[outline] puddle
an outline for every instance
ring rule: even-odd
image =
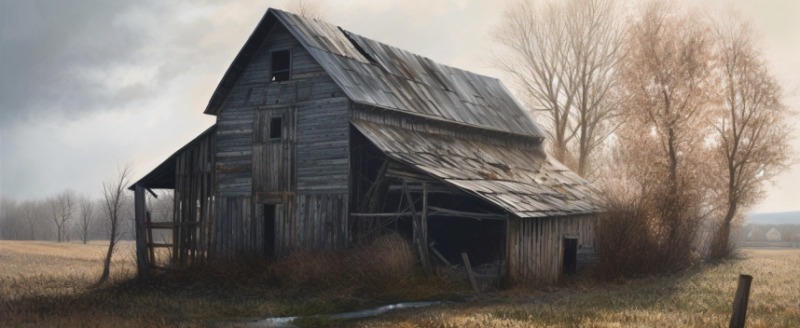
[[[403,309],[409,309],[425,307],[441,303],[442,302],[409,302],[405,303],[400,303],[382,306],[376,308],[335,314],[323,315],[315,315],[310,317],[326,318],[331,319],[357,319],[378,316],[391,311]],[[250,323],[247,327],[296,327],[291,323],[300,317],[294,317],[275,317],[267,318]]]

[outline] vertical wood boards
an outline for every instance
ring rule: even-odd
[[[148,252],[145,235],[146,231],[146,225],[145,221],[146,209],[144,187],[137,184],[134,189],[134,203],[135,225],[135,231],[137,262],[137,275],[140,279],[148,276],[150,272],[150,259],[148,256]]]
[[[213,216],[214,197],[212,188],[214,184],[216,173],[215,167],[216,135],[213,131],[195,140],[181,151],[176,157],[174,202],[173,263],[182,266],[206,259],[211,243],[209,232],[212,226]]]
[[[286,233],[284,238],[292,238],[283,245],[283,249],[294,247],[315,250],[333,250],[347,247],[349,235],[347,227],[348,205],[347,194],[298,194],[296,198],[297,209],[296,228]]]
[[[211,232],[214,253],[220,256],[264,255],[264,204],[275,204],[275,255],[287,254],[292,248],[333,249],[346,247],[347,237],[347,196],[349,173],[349,100],[322,68],[302,46],[280,23],[266,37],[256,55],[249,62],[224,102],[217,117],[216,172],[214,222]],[[269,82],[272,51],[289,50],[291,54],[291,77],[289,81]],[[272,140],[269,133],[270,121],[276,117],[282,117],[283,139]]]
[[[350,101],[346,98],[332,98],[307,102],[298,106],[297,113],[297,189],[298,193],[313,194],[339,194],[348,192],[349,166],[349,136],[350,130],[348,111]]]
[[[569,217],[553,217],[520,219],[516,218],[508,221],[507,232],[507,261],[509,278],[514,283],[525,283],[540,284],[555,283],[561,279],[563,263],[563,241],[566,236],[578,236],[580,245],[584,247],[594,247],[594,216],[571,216]]]

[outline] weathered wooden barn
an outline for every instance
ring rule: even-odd
[[[140,269],[147,271],[154,246],[173,247],[173,265],[183,265],[218,257],[280,257],[293,249],[336,250],[367,242],[384,233],[395,232],[409,238],[425,267],[443,261],[460,263],[460,253],[466,252],[474,264],[501,262],[512,280],[553,282],[574,269],[578,250],[593,247],[593,214],[599,210],[596,193],[587,182],[543,152],[544,134],[499,80],[433,62],[427,58],[359,36],[334,25],[269,8],[223,77],[203,113],[216,116],[216,123],[134,184]],[[153,189],[174,189],[174,222],[150,223],[145,194]],[[151,229],[173,229],[172,244],[158,244],[146,236]]]

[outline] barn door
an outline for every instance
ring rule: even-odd
[[[275,251],[276,245],[276,223],[281,211],[280,205],[270,204],[262,204],[263,236],[263,242],[262,240],[263,253],[266,258],[273,258],[277,255]]]
[[[295,187],[295,113],[294,109],[289,107],[257,109],[254,125],[253,174],[253,186],[254,192],[285,192],[294,191]]]

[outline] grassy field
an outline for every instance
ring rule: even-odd
[[[0,241],[0,326],[50,326],[67,327],[100,326],[136,327],[147,326],[173,326],[244,325],[250,320],[268,316],[291,316],[341,312],[400,301],[442,299],[452,301],[429,308],[396,312],[376,318],[351,321],[333,321],[318,319],[304,319],[295,323],[302,326],[383,327],[535,327],[539,326],[618,327],[719,327],[727,325],[738,275],[743,272],[754,276],[748,316],[748,327],[800,327],[800,250],[745,249],[735,259],[667,277],[647,277],[602,284],[584,276],[555,287],[533,290],[516,289],[475,297],[457,285],[449,285],[438,280],[421,280],[393,281],[376,288],[330,284],[323,288],[283,285],[263,270],[233,265],[177,273],[142,282],[127,281],[134,272],[131,243],[124,243],[116,255],[113,272],[116,283],[100,288],[92,286],[100,271],[105,245],[98,243],[88,245]]]
[[[747,327],[800,327],[800,249],[745,249],[738,252],[737,258],[720,264],[706,265],[693,271],[667,277],[650,277],[614,283],[596,283],[585,279],[571,282],[564,286],[543,291],[508,291],[471,304],[455,304],[408,313],[404,313],[353,323],[361,327],[533,327],[556,326],[581,327],[727,327],[739,273],[754,276],[748,311]]]

